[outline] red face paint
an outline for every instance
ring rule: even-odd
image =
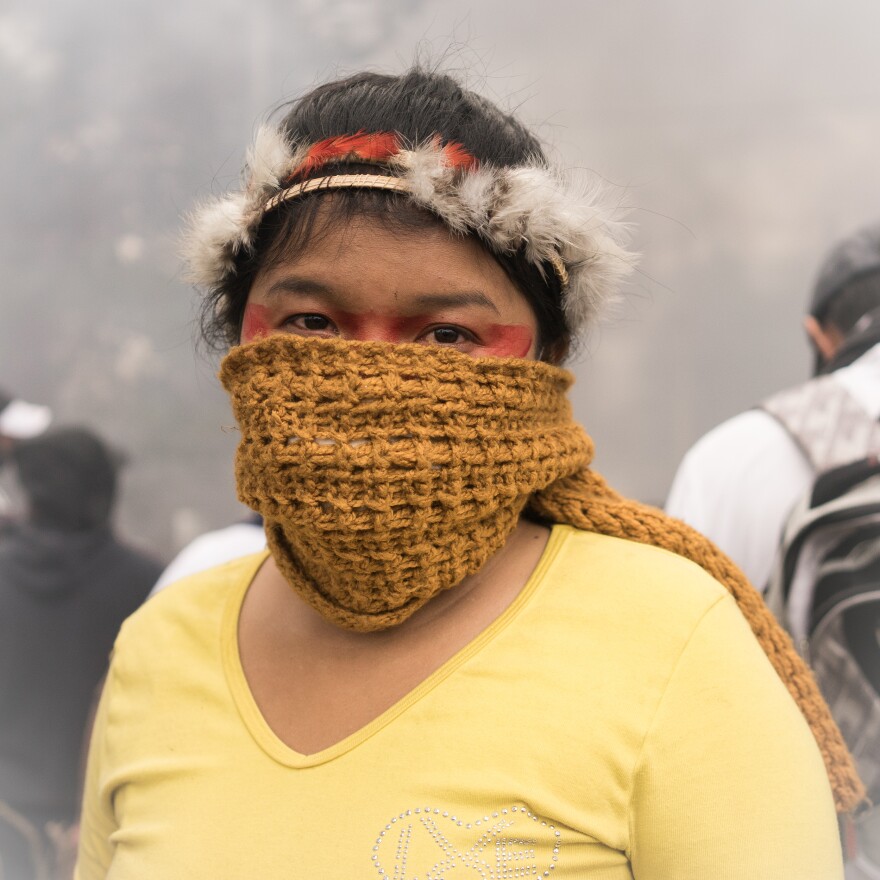
[[[248,342],[270,335],[273,330],[270,321],[271,312],[267,307],[249,302],[246,306],[243,317],[241,333],[241,343]]]
[[[424,327],[426,319],[422,316],[397,317],[373,312],[351,312],[336,308],[330,316],[338,326],[344,337],[362,341],[381,341],[395,343],[412,341],[411,335]]]
[[[339,309],[331,309],[328,315],[344,338],[366,341],[382,341],[396,344],[417,341],[417,336],[429,325],[456,327],[456,321],[443,322],[441,315],[431,313],[403,316],[392,316],[371,312],[351,312]],[[492,324],[473,327],[479,341],[471,342],[464,333],[461,349],[478,356],[512,357],[525,358],[532,347],[533,337],[531,330],[525,325]],[[243,318],[241,336],[242,343],[266,337],[277,330],[273,323],[273,310],[258,303],[248,303]]]
[[[415,335],[431,324],[441,326],[445,323],[439,315],[429,313],[398,317],[387,316],[374,313],[353,313],[336,309],[332,317],[336,320],[346,336],[355,339],[398,343],[414,341]],[[474,344],[481,355],[501,357],[526,357],[532,347],[533,337],[531,330],[525,325],[494,324],[476,329],[481,341]],[[449,321],[450,326],[456,326],[457,321]]]
[[[486,355],[498,357],[512,357],[523,358],[527,356],[532,346],[533,337],[529,328],[524,325],[511,325],[495,324],[488,327],[483,333],[484,342],[482,347]]]

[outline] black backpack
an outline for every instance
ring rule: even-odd
[[[812,427],[807,436],[795,434],[791,422],[779,416],[794,411],[793,398],[775,406],[787,391],[768,402],[765,408],[779,419],[797,441],[818,473],[814,484],[788,517],[767,593],[767,603],[793,637],[795,644],[812,668],[820,688],[855,760],[872,802],[880,802],[880,458],[880,425],[863,413],[858,420],[852,397],[830,377],[812,381],[809,395],[797,388],[797,400],[808,400],[812,408],[805,420]],[[859,447],[862,454],[854,460],[839,462]]]

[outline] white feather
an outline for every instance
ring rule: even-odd
[[[589,325],[607,302],[613,299],[619,284],[635,265],[636,257],[624,248],[626,225],[619,221],[599,180],[585,176],[567,178],[539,161],[516,168],[495,168],[488,164],[468,172],[450,167],[436,139],[401,151],[387,163],[407,182],[407,190],[414,201],[437,215],[455,232],[475,234],[498,254],[511,254],[523,248],[527,259],[544,270],[554,259],[561,259],[570,278],[562,301],[571,330],[576,333]],[[246,160],[246,189],[203,206],[190,216],[181,250],[188,265],[187,277],[198,286],[214,288],[235,270],[235,259],[240,250],[250,248],[268,198],[280,191],[283,183],[305,158],[310,145],[291,144],[277,129],[262,125]]]
[[[227,275],[234,271],[234,258],[240,249],[251,244],[246,220],[247,210],[247,200],[244,192],[202,205],[190,215],[181,242],[181,252],[187,266],[186,277],[191,283],[208,288],[213,287],[222,282]]]
[[[245,174],[248,188],[260,191],[267,189],[279,189],[282,180],[292,171],[293,147],[277,128],[267,125],[261,125],[257,131],[254,142],[247,154]]]

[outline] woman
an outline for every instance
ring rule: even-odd
[[[320,87],[293,105],[278,129],[263,128],[249,157],[246,188],[198,211],[187,243],[194,279],[209,292],[210,335],[235,344],[220,371],[242,433],[236,469],[240,497],[265,517],[269,551],[190,578],[152,600],[122,628],[93,739],[82,829],[79,878],[483,877],[708,878],[830,878],[842,876],[831,787],[844,810],[860,800],[858,779],[809,677],[757,597],[730,563],[684,526],[617,497],[588,468],[592,444],[571,418],[565,394],[572,378],[557,366],[630,264],[614,225],[595,200],[549,168],[537,140],[512,118],[445,77],[416,70],[398,78],[364,74]],[[668,549],[698,558],[725,586]]]

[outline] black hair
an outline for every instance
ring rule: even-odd
[[[821,325],[826,328],[832,326],[846,337],[856,326],[862,317],[880,307],[880,271],[875,271],[862,275],[849,282],[830,298],[820,313],[815,316]]]
[[[116,494],[118,460],[101,439],[88,429],[75,427],[55,428],[37,437],[19,442],[14,446],[11,457],[21,486],[28,500],[30,519],[36,524],[66,531],[88,530],[108,526]]]
[[[398,76],[364,72],[319,86],[288,106],[279,128],[293,141],[314,143],[330,137],[369,132],[395,132],[408,142],[417,143],[438,135],[443,143],[457,143],[480,161],[500,168],[547,161],[539,141],[516,119],[445,74],[416,68]],[[238,253],[234,270],[207,295],[202,315],[202,336],[210,346],[219,347],[238,343],[246,300],[256,274],[296,249],[306,246],[323,229],[364,215],[399,233],[420,229],[442,222],[397,193],[366,190],[345,190],[283,203],[263,218],[251,249]],[[562,307],[562,287],[554,271],[531,264],[522,253],[503,255],[492,253],[534,311],[539,331],[539,356],[552,362],[562,362],[569,350],[573,337]],[[336,168],[345,173],[383,173],[378,167],[347,163]]]

